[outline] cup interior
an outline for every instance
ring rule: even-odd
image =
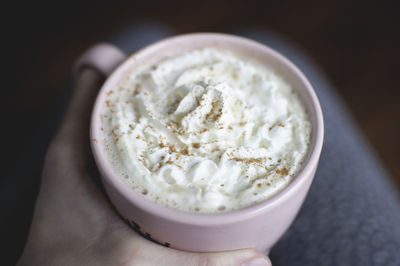
[[[162,40],[132,54],[120,65],[113,72],[108,78],[101,89],[96,100],[92,115],[91,128],[91,144],[96,163],[107,184],[113,186],[125,197],[138,207],[156,215],[161,215],[173,220],[178,220],[182,222],[189,221],[193,222],[194,216],[198,224],[206,224],[232,221],[251,216],[272,206],[307,178],[312,178],[322,148],[323,136],[323,121],[321,109],[316,95],[310,83],[298,68],[286,58],[269,47],[248,39],[232,35],[213,33],[196,33],[177,36]],[[295,178],[290,184],[270,198],[266,200],[248,207],[228,212],[205,214],[183,212],[165,207],[149,201],[124,184],[124,182],[113,169],[111,164],[107,159],[107,155],[102,145],[101,128],[101,121],[100,117],[105,104],[105,95],[111,90],[117,88],[120,82],[125,79],[130,72],[143,65],[150,65],[172,55],[196,49],[206,48],[211,47],[230,51],[236,54],[266,65],[280,76],[290,85],[301,100],[305,108],[311,123],[311,136],[309,149],[302,166]]]

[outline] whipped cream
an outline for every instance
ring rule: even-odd
[[[308,149],[310,134],[310,124],[304,108],[297,96],[286,82],[266,66],[235,55],[227,51],[208,48],[170,56],[155,64],[134,69],[120,84],[119,88],[108,92],[102,115],[103,141],[110,160],[116,170],[130,187],[145,197],[162,205],[183,211],[208,213],[229,211],[242,208],[267,199],[281,190],[291,182],[301,166]]]

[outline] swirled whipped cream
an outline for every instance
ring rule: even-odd
[[[126,80],[121,81],[119,88],[109,91],[102,116],[103,141],[110,160],[116,170],[130,187],[148,199],[165,206],[183,211],[208,213],[229,211],[242,208],[267,199],[281,190],[291,182],[301,166],[309,145],[310,133],[310,123],[300,100],[287,83],[265,65],[239,57],[227,51],[210,48],[170,56],[157,63],[132,70]]]

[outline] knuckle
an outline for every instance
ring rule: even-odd
[[[44,169],[58,169],[66,164],[70,159],[68,158],[70,153],[71,145],[69,145],[64,141],[56,137],[56,138],[52,140],[46,153],[44,161]]]
[[[65,148],[62,147],[65,146],[63,143],[55,138],[50,144],[48,149],[46,153],[45,160],[45,164],[50,164],[59,163],[62,157],[63,152],[61,151]]]

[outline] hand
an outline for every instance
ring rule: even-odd
[[[94,183],[87,169],[92,158],[89,154],[88,139],[90,115],[94,99],[103,80],[102,76],[93,69],[85,68],[78,75],[71,102],[59,131],[50,146],[46,155],[40,191],[36,204],[33,220],[25,249],[18,265],[242,265],[270,265],[269,259],[260,252],[250,249],[226,252],[204,253],[186,252],[164,247],[147,240],[139,235],[126,225]]]

